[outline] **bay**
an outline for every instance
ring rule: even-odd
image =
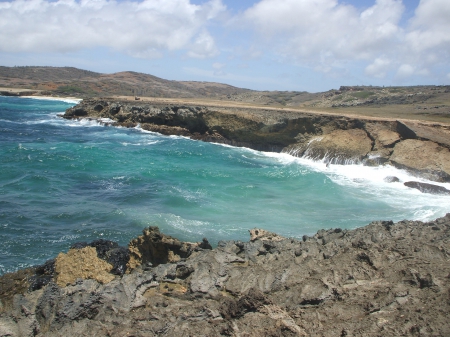
[[[128,129],[103,126],[93,121],[66,120],[56,116],[75,104],[71,101],[47,100],[0,96],[0,274],[41,263],[68,249],[73,242],[88,241],[100,238],[115,240],[124,246],[147,226],[157,226],[165,233],[183,240],[199,241],[205,236],[214,246],[220,240],[248,240],[248,230],[255,227],[262,228],[290,237],[310,235],[323,228],[354,228],[366,225],[375,220],[398,220],[406,219],[429,220],[445,215],[450,205],[450,196],[428,195],[406,187],[401,183],[387,183],[383,179],[390,174],[399,177],[401,181],[420,180],[390,166],[374,168],[357,165],[330,165],[290,156],[286,154],[268,153],[146,132],[139,128]],[[449,189],[450,184],[439,184]]]

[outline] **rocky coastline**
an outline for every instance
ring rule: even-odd
[[[144,229],[143,234],[130,242],[128,247],[120,247],[114,242],[103,240],[76,244],[68,251],[42,265],[0,277],[0,336],[372,336],[449,336],[448,313],[450,309],[450,213],[443,217],[427,223],[416,221],[378,221],[354,230],[329,229],[320,231],[312,237],[305,236],[300,240],[282,237],[264,230],[254,229],[250,231],[250,242],[222,241],[213,250],[206,239],[198,243],[183,242],[161,233],[154,226]]]
[[[295,110],[267,108],[252,108],[243,106],[229,107],[209,105],[184,104],[156,101],[142,101],[95,99],[88,99],[67,110],[63,117],[69,119],[96,119],[110,125],[133,127],[139,126],[143,129],[169,135],[180,135],[199,140],[243,146],[262,151],[285,152],[300,157],[307,157],[333,164],[361,163],[368,165],[380,165],[388,163],[418,176],[437,182],[450,182],[450,126],[444,124],[430,123],[408,120],[396,120],[365,117],[352,117],[330,114],[306,112]]]
[[[300,239],[286,238],[262,229],[251,229],[249,241],[222,241],[213,249],[206,238],[197,243],[183,242],[160,232],[157,227],[148,227],[125,248],[109,240],[76,243],[67,251],[41,265],[0,276],[0,336],[301,336],[450,336],[448,317],[450,310],[450,214],[426,223],[418,221],[377,221],[356,230],[328,229]],[[450,182],[450,126],[412,121],[352,117],[284,110],[173,104],[167,103],[93,99],[83,101],[66,112],[63,117],[69,119],[92,118],[108,125],[134,127],[169,135],[181,135],[195,139],[313,158],[336,164],[361,163],[368,165],[390,164],[437,182]],[[406,186],[428,193],[450,193],[441,186],[416,182],[405,182]],[[390,181],[396,181],[396,177],[385,177]]]

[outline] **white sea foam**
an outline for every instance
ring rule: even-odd
[[[29,98],[38,100],[57,101],[64,101],[62,102],[77,104],[81,102],[82,100],[82,99],[67,97],[57,97],[39,96],[19,96],[25,98]]]
[[[330,164],[323,160],[314,160],[307,158],[299,158],[286,153],[263,152],[247,148],[235,148],[243,152],[243,157],[254,159],[265,159],[284,166],[293,165],[298,165],[307,170],[323,174],[326,178],[339,185],[354,191],[353,193],[357,193],[361,199],[369,199],[376,201],[384,202],[392,207],[405,210],[408,214],[413,214],[415,220],[428,221],[444,215],[450,211],[450,196],[448,195],[422,193],[418,190],[405,186],[403,182],[414,181],[428,183],[444,187],[450,190],[450,183],[437,182],[414,176],[405,170],[398,169],[391,165],[382,165],[373,167],[360,164],[338,165],[340,164]],[[399,181],[390,183],[384,180],[390,176],[398,177]],[[225,147],[233,147],[228,145]]]
[[[172,214],[164,214],[163,218],[166,224],[171,227],[186,233],[189,233],[197,235],[205,235],[205,229],[209,228],[211,225],[210,223],[205,221],[193,220],[185,219],[179,216]]]

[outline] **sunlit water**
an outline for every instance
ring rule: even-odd
[[[402,182],[414,179],[402,171],[389,167],[340,166],[291,157],[285,154],[267,153],[145,132],[138,128],[131,129],[102,126],[95,122],[65,120],[56,116],[75,103],[70,102],[7,97],[0,98],[0,274],[23,267],[39,264],[65,250],[74,242],[89,241],[100,238],[115,240],[124,245],[148,226],[159,226],[163,232],[184,240],[198,241],[206,236],[213,245],[224,239],[248,240],[248,230],[255,227],[263,228],[290,237],[300,237],[305,234],[310,235],[322,228],[354,228],[365,225],[374,220],[433,219],[450,211],[450,197],[423,194],[400,183],[386,183],[383,179],[390,175],[397,176]],[[439,184],[449,188],[450,184]]]

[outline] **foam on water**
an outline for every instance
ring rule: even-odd
[[[39,100],[42,101],[59,101],[71,104],[77,104],[81,102],[82,100],[83,99],[64,97],[57,97],[39,96],[20,96],[24,98]]]

